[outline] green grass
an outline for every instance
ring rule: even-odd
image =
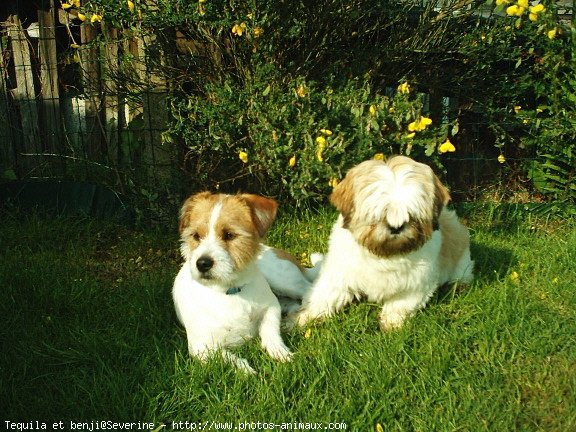
[[[172,421],[239,422],[344,422],[350,431],[398,430],[407,431],[576,431],[576,220],[545,220],[525,213],[473,206],[463,212],[471,229],[477,279],[470,287],[444,287],[427,308],[409,321],[403,329],[383,335],[377,327],[377,305],[356,303],[334,318],[311,327],[311,331],[295,330],[285,334],[285,339],[296,355],[290,364],[275,363],[252,341],[239,350],[259,373],[245,377],[217,359],[204,366],[188,357],[184,332],[176,323],[170,292],[179,264],[176,233],[140,232],[98,221],[4,214],[0,221],[0,284],[3,294],[0,306],[0,420],[21,421],[148,421],[171,430]],[[294,216],[283,213],[268,236],[269,243],[282,246],[298,256],[323,249],[335,214],[328,211]]]

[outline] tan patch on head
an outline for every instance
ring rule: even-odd
[[[180,230],[182,241],[186,243],[191,250],[195,249],[208,235],[212,235],[221,247],[227,251],[232,258],[237,269],[241,269],[254,259],[260,248],[261,239],[271,225],[276,215],[277,204],[274,200],[250,194],[229,195],[206,192],[202,192],[188,198],[183,205],[180,214]],[[221,206],[216,221],[211,220],[213,212],[217,205]]]
[[[330,197],[330,201],[342,215],[344,219],[344,227],[347,227],[352,220],[355,207],[355,198],[359,189],[377,180],[372,173],[374,169],[379,166],[385,166],[384,162],[375,160],[370,160],[361,163],[348,171],[345,177],[334,189]]]
[[[238,196],[234,196],[230,195],[223,198],[221,211],[214,228],[217,237],[222,246],[230,253],[238,269],[242,268],[254,259],[259,250],[261,237],[258,228],[253,220],[252,209],[250,205]]]
[[[201,192],[191,196],[184,203],[180,211],[179,226],[180,234],[189,226],[192,221],[197,221],[201,219],[205,219],[205,223],[206,225],[205,230],[207,230],[208,219],[211,210],[219,199],[218,195],[205,191],[206,192]]]
[[[250,207],[252,219],[260,237],[263,237],[270,227],[275,219],[278,205],[276,201],[274,200],[257,195],[251,194],[242,194],[237,197],[242,200]]]

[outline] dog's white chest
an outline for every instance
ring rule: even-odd
[[[230,294],[225,294],[204,286],[192,279],[186,265],[180,271],[176,279],[173,294],[178,318],[186,328],[189,339],[198,341],[217,342],[217,345],[228,346],[238,345],[255,336],[258,331],[258,327],[267,306],[250,298],[255,286],[238,286],[238,292],[231,290]]]
[[[387,259],[382,259],[372,254],[356,242],[347,230],[338,227],[334,230],[332,241],[338,245],[337,251],[346,250],[348,254],[333,253],[328,256],[326,266],[333,270],[333,277],[340,278],[339,284],[350,290],[357,298],[365,297],[370,301],[381,303],[391,298],[400,292],[416,290],[421,290],[423,285],[427,287],[435,287],[438,282],[438,273],[435,269],[435,262],[429,258],[437,253],[440,243],[440,233],[435,233],[429,241],[419,250],[406,255]]]

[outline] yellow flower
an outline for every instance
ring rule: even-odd
[[[239,159],[244,163],[247,163],[248,161],[248,153],[247,153],[244,151],[240,151],[238,154]]]
[[[327,129],[320,129],[320,132],[323,134],[327,136],[330,136],[334,133],[331,130]]]
[[[408,125],[408,131],[411,132],[416,132],[424,130],[426,127],[432,123],[431,119],[423,116],[418,120],[413,122]]]
[[[255,27],[253,31],[253,34],[254,38],[257,38],[261,36],[263,32],[263,29],[260,27]]]
[[[102,16],[98,14],[93,14],[90,19],[91,23],[100,22],[102,21]]]
[[[397,88],[397,91],[402,94],[408,94],[410,91],[410,87],[408,83],[407,82],[403,82],[405,83],[401,83]]]
[[[339,180],[336,178],[331,178],[327,184],[333,188],[334,188],[339,184]]]
[[[62,9],[66,10],[72,7],[73,5],[70,3],[62,2],[61,5]]]
[[[86,20],[86,15],[80,12],[79,13],[78,11],[77,18],[83,22]]]
[[[304,97],[306,94],[306,90],[304,86],[302,84],[297,87],[296,92],[299,97]]]
[[[512,16],[516,16],[521,17],[525,10],[525,8],[519,5],[510,5],[506,10],[507,15]]]
[[[515,113],[517,114],[521,111],[522,107],[520,105],[516,105],[515,107],[514,105],[514,109],[513,107]]]
[[[530,6],[529,9],[529,19],[532,21],[537,21],[539,17],[539,14],[543,12],[545,10],[545,6],[541,3],[534,6]]]
[[[289,167],[294,167],[296,164],[296,156],[294,155],[290,158],[289,163]]]
[[[506,159],[504,155],[502,154],[500,154],[497,159],[499,163],[503,164],[504,163],[506,162]]]
[[[519,281],[520,276],[519,275],[516,271],[514,271],[509,275],[510,279],[512,282],[517,284]]]
[[[405,137],[409,139],[413,139],[415,136],[415,132],[414,132],[407,134]]]
[[[554,39],[556,37],[557,31],[556,29],[552,29],[547,32],[547,37],[550,39]]]
[[[384,154],[382,153],[376,153],[373,157],[374,161],[375,160],[383,161],[384,159]]]
[[[81,1],[79,0],[72,0],[72,2],[70,3],[72,3],[74,7],[79,8],[81,5]]]
[[[127,5],[129,10],[132,12],[134,11],[135,5],[133,1],[129,0],[127,0]]]
[[[76,44],[77,43],[72,43],[70,46],[71,48],[76,49],[80,48],[80,45]]]
[[[308,328],[304,334],[304,338],[307,339],[309,339],[311,336],[311,332],[312,334],[311,328]]]
[[[371,116],[375,116],[377,111],[376,107],[374,105],[370,105],[369,109],[369,113]]]
[[[517,2],[520,7],[527,8],[529,7],[529,0],[517,0]]]
[[[245,22],[243,22],[239,24],[235,24],[232,28],[232,33],[237,36],[242,36],[243,34],[246,30],[247,26]]]
[[[323,156],[323,152],[326,146],[326,140],[324,137],[320,136],[316,138],[317,148],[316,153],[316,157],[318,161],[322,162],[324,161]]]
[[[380,423],[377,423],[375,428],[376,432],[384,432],[384,429]]]
[[[449,139],[445,139],[447,140],[442,144],[439,147],[439,152],[442,153],[451,152],[455,152],[456,149]]]
[[[274,129],[272,132],[272,140],[275,142],[279,141],[278,140],[278,135],[276,131]]]
[[[496,0],[496,2],[495,2],[497,6],[499,6],[503,4],[507,4],[511,1],[507,0]]]

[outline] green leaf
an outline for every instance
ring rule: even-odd
[[[16,180],[17,178],[15,171],[13,169],[9,168],[4,171],[2,177],[5,179],[12,180]]]
[[[455,121],[454,125],[452,127],[451,132],[451,136],[455,136],[459,131],[459,122],[457,121]]]

